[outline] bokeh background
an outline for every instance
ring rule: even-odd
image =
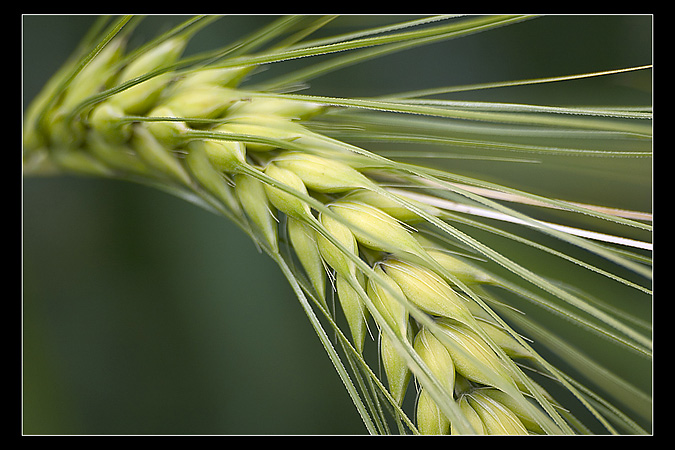
[[[255,248],[246,235],[226,220],[162,192],[123,182],[76,177],[22,179],[22,432],[26,434],[364,434],[363,424],[288,284],[275,265]],[[365,96],[432,87],[571,74],[649,64],[652,58],[652,16],[548,16],[547,17],[379,59],[313,80],[306,93],[341,96]],[[95,18],[87,15],[26,16],[22,17],[22,63],[24,108],[76,45]],[[608,79],[471,93],[450,98],[567,104],[584,103],[588,98],[651,104],[651,72],[637,72]],[[651,212],[651,165],[642,163],[626,181],[622,192],[607,192],[602,185],[580,185],[543,173],[513,176],[523,188],[537,187],[541,193]],[[193,48],[222,46],[275,17],[261,15],[226,17],[201,32]],[[405,20],[405,16],[352,16],[333,22],[326,33],[339,33],[356,26]],[[139,38],[147,38],[177,22],[179,17],[151,16],[138,31]],[[503,175],[504,165],[486,162],[478,166],[458,162],[467,174]],[[602,169],[584,166],[589,173]]]

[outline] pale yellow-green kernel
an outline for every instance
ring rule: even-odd
[[[479,415],[471,405],[468,398],[467,393],[460,396],[457,402],[460,410],[469,423],[473,430],[473,434],[480,435],[486,435],[487,431]],[[457,427],[451,424],[451,435],[458,435],[462,434],[457,429]]]
[[[491,321],[479,318],[477,318],[476,322],[481,329],[491,338],[493,342],[501,348],[509,357],[516,358],[531,358],[532,354],[524,347],[510,334],[503,328]]]
[[[423,435],[447,435],[450,427],[450,421],[440,409],[432,398],[427,389],[422,388],[419,394],[416,406],[416,418],[418,431]]]
[[[215,131],[226,133],[231,133],[258,137],[265,139],[277,140],[282,141],[280,144],[263,142],[246,141],[247,151],[266,152],[279,148],[283,141],[291,142],[302,136],[306,131],[302,126],[291,121],[277,116],[248,116],[240,118],[233,118],[215,128]]]
[[[100,176],[105,177],[114,174],[109,167],[94,157],[90,154],[80,150],[67,149],[62,147],[57,147],[51,151],[51,157],[58,167],[66,171],[85,175]]]
[[[215,85],[204,84],[206,85],[196,85],[173,92],[161,105],[171,109],[178,116],[186,118],[217,118],[233,104],[238,101],[241,94],[236,90]]]
[[[476,382],[489,386],[501,388],[505,386],[515,386],[514,381],[508,373],[504,365],[492,348],[476,333],[464,325],[456,321],[447,319],[438,319],[437,323],[444,336],[452,341],[454,345],[445,342],[443,337],[438,337],[446,346],[452,358],[457,372],[467,379]]]
[[[138,84],[132,86],[111,96],[107,101],[128,114],[142,114],[146,112],[154,105],[162,91],[166,87],[173,76],[171,73],[162,73]],[[122,72],[118,80],[118,85],[174,63],[181,55],[186,45],[185,38],[178,37],[166,41],[150,49],[128,64]]]
[[[175,91],[189,89],[196,86],[213,85],[227,87],[233,87],[237,85],[246,74],[247,74],[256,66],[245,66],[241,67],[205,67],[180,75],[174,86]]]
[[[488,434],[493,435],[527,435],[528,431],[515,414],[508,408],[482,392],[482,389],[478,389],[467,395],[471,405],[480,417]]]
[[[530,412],[530,411],[508,394],[497,389],[481,389],[482,393],[503,405],[513,412],[524,426],[526,429],[535,433],[544,434],[546,433],[537,420],[544,421],[554,430],[559,429],[551,419],[543,415],[536,420]]]
[[[380,349],[382,361],[386,376],[390,392],[395,401],[400,405],[402,404],[409,381],[411,373],[406,360],[402,357],[393,340],[386,333],[380,333]],[[405,339],[406,335],[401,336]]]
[[[288,217],[287,220],[287,229],[292,248],[293,248],[301,264],[308,276],[316,292],[325,305],[325,287],[326,275],[321,256],[317,244],[317,236],[315,230],[304,221]]]
[[[356,270],[355,262],[325,237],[318,233],[317,242],[319,250],[325,262],[338,273],[347,278],[355,276]],[[327,233],[343,246],[353,255],[358,256],[358,251],[357,242],[349,227],[340,221],[333,218],[325,214],[320,214],[319,219],[320,223]]]
[[[405,300],[405,295],[398,285],[387,275],[379,264],[376,264],[373,269],[376,274],[386,283],[386,287],[381,284],[379,280],[375,280],[375,278],[370,278],[368,282],[367,289],[368,294],[373,304],[380,314],[393,330],[401,337],[406,337],[407,331],[409,313],[406,308],[396,297],[397,296]]]
[[[97,93],[105,87],[106,83],[113,74],[113,69],[122,54],[123,44],[123,40],[117,39],[108,43],[78,74],[69,86],[60,105],[60,110],[64,112],[70,112],[88,97]]]
[[[237,215],[242,214],[242,209],[240,204],[237,200],[233,189],[228,183],[221,172],[214,167],[205,149],[205,141],[193,141],[188,146],[188,151],[185,160],[188,167],[193,175],[205,189],[226,207]]]
[[[149,166],[183,184],[190,185],[190,178],[188,174],[181,164],[163,144],[159,142],[147,128],[142,125],[135,127],[131,142],[133,147],[136,152]]]
[[[421,217],[396,201],[382,194],[369,189],[358,189],[346,195],[343,199],[352,201],[361,202],[376,207],[396,219],[403,222],[412,224],[423,220]]]
[[[338,272],[336,275],[336,290],[340,304],[348,324],[356,350],[362,354],[366,333],[366,311],[365,306],[359,294],[350,283],[350,280]]]
[[[253,227],[253,231],[258,238],[265,245],[274,253],[278,253],[277,230],[277,224],[272,212],[272,206],[267,197],[263,183],[252,176],[239,173],[235,177],[235,192],[247,216]]]
[[[136,115],[141,115],[147,113],[156,103],[162,91],[168,84],[171,78],[171,74],[164,73],[130,87],[111,96],[107,101],[113,106],[122,110],[125,114]]]
[[[87,150],[99,160],[114,170],[124,174],[148,175],[149,173],[147,165],[133,153],[128,146],[120,144],[114,144],[109,142],[100,134],[90,130],[87,136]]]
[[[308,189],[324,193],[337,193],[359,188],[369,188],[374,185],[368,178],[350,166],[335,160],[329,160],[325,158],[302,152],[291,151],[283,153],[274,160],[279,166],[295,172],[303,181]]]
[[[160,68],[174,63],[182,54],[187,42],[186,37],[176,37],[167,40],[149,49],[127,64],[119,76],[118,84],[125,82]]]
[[[251,95],[240,102],[232,108],[230,114],[233,116],[273,115],[295,120],[306,119],[320,113],[325,107],[316,103],[290,99],[256,97],[254,92]]]
[[[429,255],[437,261],[440,265],[466,285],[487,284],[494,284],[495,280],[489,275],[475,266],[465,261],[458,257],[451,255],[444,251],[437,249],[433,249],[427,248],[426,250]]]
[[[287,215],[300,220],[306,220],[308,221],[312,219],[310,207],[304,200],[293,195],[276,187],[266,184],[265,189],[269,199],[276,208]],[[292,189],[297,191],[301,194],[308,195],[307,189],[301,179],[294,173],[280,167],[273,163],[269,163],[264,171],[265,174],[282,184]]]
[[[184,143],[185,135],[191,130],[184,121],[168,120],[145,121],[145,125],[157,139],[167,146],[178,146]],[[159,106],[148,112],[148,117],[176,119],[181,118],[173,110],[166,106]]]
[[[421,257],[426,253],[407,229],[398,221],[377,208],[363,203],[344,200],[338,200],[330,205],[331,209],[349,223],[358,242],[369,248],[398,255],[413,255]]]
[[[400,287],[410,301],[425,312],[439,316],[452,318],[467,323],[473,323],[473,317],[464,302],[446,282],[434,272],[419,265],[396,259],[390,258],[382,263],[384,270]]]
[[[247,166],[246,159],[246,148],[244,144],[238,141],[218,140],[198,140],[190,142],[189,147],[197,146],[202,147],[209,159],[216,169],[222,172],[237,173],[241,171],[243,166]]]
[[[455,368],[453,360],[446,347],[434,336],[432,332],[425,327],[418,332],[414,342],[414,349],[435,377],[449,394],[453,394],[455,382]]]
[[[128,141],[132,133],[132,124],[121,122],[125,115],[122,109],[113,105],[108,102],[103,102],[95,107],[89,116],[88,122],[94,130],[102,135],[112,143],[122,143]]]

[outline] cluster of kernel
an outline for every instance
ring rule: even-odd
[[[56,104],[46,113],[38,144],[49,149],[49,155],[59,167],[91,173],[156,179],[203,191],[248,222],[257,240],[271,252],[279,252],[279,213],[284,213],[287,236],[318,298],[325,302],[326,277],[329,272],[357,350],[363,351],[368,318],[373,318],[378,328],[390,330],[379,337],[380,353],[391,396],[401,405],[411,378],[410,365],[397,342],[408,342],[445,391],[453,395],[464,416],[477,433],[492,434],[541,433],[540,423],[501,387],[517,385],[516,379],[494,350],[496,344],[511,358],[527,358],[529,353],[472,301],[463,297],[432,267],[440,267],[469,283],[490,283],[489,276],[430,244],[404,224],[421,219],[347,162],[301,150],[321,147],[323,141],[299,122],[321,110],[321,105],[267,97],[236,88],[250,68],[203,68],[182,73],[164,72],[114,93],[81,114],[71,114],[83,99],[171,64],[179,58],[186,42],[179,38],[164,42],[119,70],[120,47],[110,44],[72,82]],[[422,385],[417,400],[417,427],[422,434],[445,434],[457,431]],[[405,299],[435,321],[434,331],[414,321],[401,299]],[[364,271],[357,262],[365,262],[372,271]],[[312,205],[311,200],[320,201],[321,208]]]

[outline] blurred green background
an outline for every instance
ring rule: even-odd
[[[233,224],[184,201],[145,187],[113,181],[73,177],[23,179],[23,228],[23,434],[364,434],[363,424],[285,279],[273,263]],[[342,96],[364,96],[431,87],[570,74],[648,64],[652,56],[652,17],[647,16],[560,16],[544,18],[388,57],[314,80],[306,93]],[[93,16],[30,16],[22,16],[24,108],[67,56],[91,24]],[[451,98],[550,103],[583,103],[590,93],[650,105],[650,73],[636,73],[605,80],[481,92]],[[651,210],[651,190],[645,187],[644,173],[652,168],[644,163],[637,169],[642,175],[626,181],[626,192],[619,195],[572,182],[568,192],[542,174],[517,179],[527,188],[529,183],[567,198],[583,197],[637,210]],[[229,16],[203,30],[194,48],[223,46],[274,17],[263,16]],[[347,22],[364,25],[402,20],[407,17],[351,16],[332,24],[327,33],[348,31]],[[136,35],[145,40],[179,18],[152,16]],[[470,175],[483,168],[487,176],[503,170],[503,165],[466,166]]]

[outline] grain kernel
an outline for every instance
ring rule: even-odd
[[[308,225],[303,221],[288,217],[287,220],[287,229],[290,241],[295,252],[319,297],[325,302],[325,281],[326,275],[321,256],[316,242],[317,238],[316,232]]]
[[[482,392],[482,389],[478,389],[467,395],[469,402],[481,419],[488,434],[493,435],[527,435],[528,433],[526,428],[514,413],[508,408]]]
[[[252,225],[257,238],[265,245],[274,252],[278,252],[277,229],[277,224],[272,214],[272,206],[269,201],[266,194],[263,183],[250,175],[238,174],[235,177],[235,192],[244,210]]]
[[[417,400],[416,413],[417,426],[420,434],[427,435],[447,435],[450,427],[450,422],[437,405],[426,389],[422,389]]]
[[[266,184],[265,189],[269,199],[276,208],[289,216],[302,220],[310,220],[313,218],[308,204],[303,200],[278,188]],[[294,173],[278,166],[274,163],[269,163],[265,169],[264,173],[282,184],[299,192],[299,193],[307,195],[307,190],[301,179]]]
[[[426,253],[407,229],[398,221],[377,208],[364,203],[344,200],[331,203],[330,208],[349,223],[357,240],[363,245],[369,248],[398,255],[422,255]]]
[[[434,315],[451,318],[468,323],[473,323],[473,318],[464,302],[447,283],[434,272],[421,266],[393,258],[389,258],[382,263],[384,270],[400,287],[410,301],[423,310]]]
[[[365,188],[372,187],[373,183],[363,175],[352,167],[337,161],[326,159],[318,156],[305,153],[291,151],[282,154],[274,160],[279,166],[296,173],[303,181],[309,190],[326,193],[336,193],[359,188]]]
[[[317,245],[322,256],[328,265],[334,269],[337,273],[347,277],[355,276],[355,263],[338,248],[325,237],[319,234],[317,240]],[[349,227],[343,223],[325,214],[321,214],[319,218],[321,225],[325,228],[326,232],[334,237],[339,242],[350,252],[354,255],[358,255],[358,251],[357,242]]]

